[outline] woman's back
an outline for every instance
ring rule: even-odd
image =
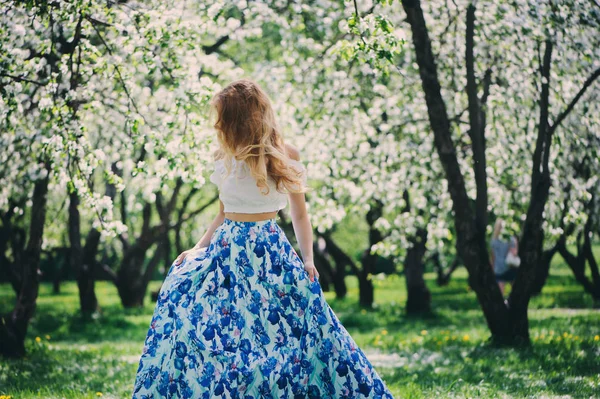
[[[209,178],[219,189],[219,197],[224,206],[224,212],[241,213],[260,213],[277,211],[287,206],[288,194],[277,191],[275,182],[271,177],[267,180],[269,191],[266,195],[257,185],[257,181],[251,174],[248,166],[245,162],[232,159],[232,168],[228,175],[224,160],[220,159],[214,163],[214,171]],[[306,168],[302,162],[290,158],[289,162],[292,167],[302,174],[302,182],[306,185]]]
[[[495,274],[502,274],[508,270],[508,267],[505,260],[507,255],[510,248],[510,243],[499,239],[500,238],[493,238],[490,243],[494,256],[494,270]]]

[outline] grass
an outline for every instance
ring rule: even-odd
[[[557,257],[547,284],[542,295],[531,300],[530,323],[533,346],[526,350],[492,348],[486,344],[489,334],[474,294],[468,290],[464,269],[457,271],[448,287],[436,287],[434,274],[427,274],[428,284],[432,292],[434,315],[424,318],[407,318],[403,311],[406,295],[404,278],[395,276],[376,281],[376,307],[371,312],[357,307],[358,290],[355,278],[348,277],[349,297],[343,300],[336,300],[332,293],[326,293],[328,302],[358,344],[368,355],[396,398],[451,398],[474,397],[499,398],[587,398],[600,396],[600,312],[592,309],[592,300],[575,281],[570,272]],[[61,295],[52,295],[50,284],[42,284],[37,313],[30,326],[27,342],[28,356],[21,360],[0,360],[0,395],[10,395],[14,398],[117,398],[130,397],[138,359],[154,306],[148,299],[143,309],[123,310],[114,287],[104,282],[97,284],[97,292],[103,311],[92,320],[85,322],[78,315],[77,287],[74,283],[63,283]],[[0,285],[0,311],[7,311],[13,306],[14,296],[9,285]],[[153,282],[153,290],[160,283]]]

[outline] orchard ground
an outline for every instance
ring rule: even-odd
[[[403,308],[406,296],[403,276],[391,276],[383,280],[375,280],[376,308],[370,311],[357,308],[358,289],[355,278],[348,276],[349,296],[341,301],[335,300],[333,293],[325,293],[328,301],[349,332],[371,360],[390,388],[396,398],[445,398],[468,397],[503,398],[587,398],[600,396],[600,311],[593,309],[591,299],[576,282],[560,257],[556,257],[551,270],[551,276],[541,295],[532,300],[530,314],[532,348],[525,350],[492,348],[486,342],[489,334],[474,294],[468,289],[465,269],[458,269],[447,287],[436,287],[434,274],[426,275],[432,295],[435,314],[425,318],[407,318]],[[93,320],[84,323],[78,314],[78,300],[76,283],[63,283],[60,295],[52,295],[50,284],[42,284],[36,313],[29,330],[27,358],[20,360],[0,359],[0,394],[14,398],[121,398],[130,397],[139,357],[154,305],[148,297],[144,309],[123,310],[114,286],[105,282],[97,282],[97,292],[102,310]],[[0,311],[8,311],[13,305],[14,295],[10,285],[0,285]],[[161,284],[155,281],[151,288],[155,289]]]

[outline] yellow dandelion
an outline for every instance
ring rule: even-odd
[[[426,330],[422,330],[421,333],[421,335],[427,335],[428,333],[428,331]]]
[[[101,392],[96,392],[96,396],[101,397],[103,396],[103,393]]]
[[[570,335],[566,332],[564,334],[563,332],[563,337],[566,338]]]
[[[45,335],[45,339],[48,340],[50,340],[51,336],[50,338],[50,335]]]
[[[470,338],[468,334],[465,334],[462,339],[466,342],[467,340],[468,342]]]
[[[35,338],[35,340],[37,343],[41,342],[41,338],[39,336]]]
[[[389,332],[385,329],[384,328],[381,332],[382,335],[387,335],[388,333]]]
[[[600,341],[600,336],[599,335],[595,335],[594,340],[594,341],[598,342],[596,341]]]

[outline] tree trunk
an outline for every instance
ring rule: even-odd
[[[411,27],[413,41],[420,75],[427,105],[430,123],[434,136],[434,143],[444,170],[450,195],[452,199],[457,239],[457,248],[461,258],[469,272],[469,282],[476,294],[494,340],[505,342],[512,338],[512,333],[507,325],[508,312],[489,264],[485,232],[480,230],[468,196],[452,138],[450,122],[442,95],[434,57],[422,9],[418,0],[403,0],[402,4],[407,15],[407,19]]]
[[[557,252],[557,246],[550,249],[543,252],[538,273],[532,287],[532,294],[533,296],[541,294],[543,288],[549,276],[549,272],[552,260]]]
[[[319,240],[313,240],[313,249],[315,265],[320,275],[319,279],[319,283],[321,286],[323,291],[326,292],[330,291],[331,282],[334,276],[333,268],[323,248],[319,244]]]
[[[578,283],[582,285],[585,291],[591,295],[595,304],[600,303],[600,277],[597,264],[593,255],[591,244],[591,231],[590,229],[591,213],[584,229],[578,238],[577,249],[577,255],[572,254],[568,249],[566,245],[566,237],[563,236],[557,244],[558,251],[572,271]],[[591,281],[586,274],[586,262],[590,265],[591,277]],[[583,238],[583,244],[580,243]]]
[[[460,265],[460,260],[458,256],[455,257],[451,265],[446,270],[443,266],[440,258],[441,254],[437,251],[430,257],[430,261],[434,263],[434,269],[437,275],[436,282],[438,286],[446,286],[449,282],[453,273]]]
[[[345,281],[346,273],[346,263],[340,262],[335,261],[335,276],[333,279],[333,284],[337,299],[342,299],[346,297],[347,293],[347,286]]]
[[[29,239],[23,260],[22,269],[22,283],[15,307],[12,312],[0,318],[0,354],[9,357],[21,357],[25,355],[25,339],[29,323],[35,311],[39,287],[38,270],[41,252],[46,212],[46,208],[49,177],[49,170],[46,166],[46,177],[35,182],[33,194],[29,232]]]
[[[483,216],[485,199],[482,190],[485,185],[484,165],[485,159],[481,153],[485,148],[484,142],[475,143],[483,132],[477,118],[485,116],[481,108],[475,106],[473,84],[469,84],[469,111],[473,110],[471,125],[472,146],[477,189],[476,212],[472,209],[452,138],[450,122],[443,98],[427,28],[419,0],[401,0],[411,28],[417,62],[427,105],[430,123],[434,136],[434,143],[443,167],[452,200],[457,238],[457,249],[469,273],[469,282],[478,298],[494,341],[501,343],[514,344],[529,343],[527,309],[538,273],[543,246],[543,216],[550,186],[549,160],[553,133],[566,118],[587,90],[600,76],[600,68],[596,69],[587,79],[577,94],[563,111],[555,117],[553,125],[549,124],[549,113],[550,73],[553,45],[550,39],[546,40],[544,54],[540,69],[542,79],[539,105],[540,109],[537,137],[532,163],[530,200],[519,250],[521,265],[508,301],[508,306],[505,305],[488,262]],[[467,34],[468,38],[466,59],[468,71],[467,79],[472,81],[472,39],[474,32],[475,5],[471,3],[467,10]],[[483,104],[487,94],[484,86]]]
[[[347,294],[347,287],[345,281],[346,271],[346,265],[350,266],[357,276],[361,273],[358,268],[351,258],[338,246],[329,234],[324,234],[320,236],[325,240],[327,251],[335,262],[335,267],[336,273],[333,279],[334,288],[336,293],[336,298],[343,299]]]
[[[584,253],[587,258],[591,273],[592,281],[596,288],[596,295],[594,295],[594,307],[600,307],[600,273],[598,265],[594,255],[591,243],[591,234],[586,234],[585,240],[588,242],[584,246]]]
[[[52,278],[52,292],[54,296],[60,294],[60,290],[62,265],[58,265],[57,258],[60,258],[60,252],[57,250],[50,250],[47,255],[47,259],[48,263],[53,265]]]
[[[431,312],[431,294],[425,283],[424,276],[425,266],[423,261],[426,250],[427,234],[427,229],[419,228],[416,236],[412,241],[412,247],[408,249],[404,266],[407,291],[407,297],[406,310],[407,314],[413,315],[427,313]]]
[[[374,301],[374,289],[371,277],[375,273],[378,256],[372,253],[372,246],[382,241],[383,237],[380,231],[374,227],[374,223],[381,217],[383,204],[379,201],[375,201],[367,213],[366,217],[369,228],[369,246],[364,252],[361,258],[362,268],[360,272],[357,276],[359,280],[359,302],[361,306],[371,308]]]
[[[359,287],[359,304],[361,307],[372,308],[374,300],[374,289],[369,270],[372,266],[368,263],[372,261],[368,258],[363,257],[363,270],[357,275],[358,279]]]
[[[2,225],[0,229],[0,265],[4,270],[9,281],[16,295],[18,296],[22,285],[22,279],[20,273],[20,267],[25,249],[25,234],[22,228],[14,225],[18,218],[14,213],[15,207],[24,207],[24,202],[18,203],[9,199],[9,204],[8,209],[5,214],[0,214]],[[11,261],[6,255],[10,244],[13,260]]]
[[[84,251],[81,242],[80,219],[79,205],[80,201],[78,194],[74,191],[69,194],[70,199],[69,208],[69,228],[70,250],[70,262],[71,268],[76,274],[77,283],[79,291],[80,306],[80,310],[83,315],[89,315],[95,312],[98,307],[98,303],[94,287],[95,283],[94,278],[95,252],[86,256],[84,260]],[[92,256],[91,263],[88,263],[90,255]],[[95,233],[89,233],[92,237]]]
[[[131,248],[129,252],[122,261],[117,274],[118,278],[117,288],[123,307],[128,308],[139,307],[143,307],[144,299],[150,277],[156,269],[159,263],[159,256],[155,255],[161,251],[157,248],[155,254],[146,267],[146,271],[142,272],[145,259],[148,248],[143,248],[137,242]],[[147,281],[143,276],[148,276]]]

